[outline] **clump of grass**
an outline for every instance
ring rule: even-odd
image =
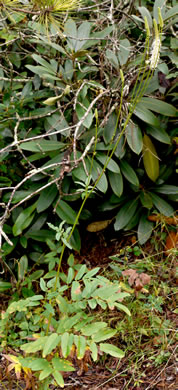
[[[61,17],[62,19],[66,13],[73,11],[80,5],[81,1],[82,0],[32,0],[33,5],[33,9],[35,9],[38,13],[38,17],[40,24],[45,25],[45,26],[48,31],[49,25],[50,23],[55,24],[60,21],[61,21]]]

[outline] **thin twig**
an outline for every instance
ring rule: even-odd
[[[74,157],[75,162],[76,160],[76,144],[78,136],[78,133],[81,126],[89,113],[95,104],[98,100],[109,92],[108,88],[107,90],[103,91],[97,96],[96,97],[91,103],[83,116],[78,123],[75,130],[74,135],[73,147]]]
[[[24,78],[20,79],[19,77],[19,79],[13,78],[12,80],[9,78],[4,77],[0,77],[0,81],[3,81],[12,82],[10,81],[22,83],[24,82],[25,83],[33,80],[35,78]]]
[[[174,349],[167,362],[166,363],[163,368],[154,379],[151,383],[145,390],[149,390],[150,389],[154,387],[152,386],[154,386],[158,383],[158,379],[161,375],[163,371],[164,371],[168,364],[170,360],[176,351],[177,347],[177,344]]]

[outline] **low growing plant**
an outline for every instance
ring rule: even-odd
[[[101,320],[103,310],[106,312],[115,308],[124,312],[130,316],[130,312],[125,304],[121,303],[130,294],[123,291],[118,281],[111,281],[105,277],[98,275],[99,267],[89,270],[86,265],[75,264],[74,255],[70,255],[68,259],[68,272],[59,272],[59,278],[56,270],[51,270],[40,279],[40,289],[43,294],[36,294],[30,297],[10,303],[6,312],[2,313],[2,318],[0,322],[0,336],[2,341],[1,348],[4,349],[9,345],[15,348],[20,348],[23,352],[16,357],[8,354],[3,355],[14,364],[10,366],[10,369],[15,368],[16,372],[23,370],[29,372],[33,372],[46,389],[50,380],[56,382],[59,386],[64,387],[62,372],[75,370],[76,362],[83,361],[86,366],[90,361],[90,357],[95,362],[98,358],[98,353],[106,353],[119,359],[124,357],[124,352],[116,346],[105,342],[116,335],[117,330],[108,326],[107,322]],[[45,258],[49,259],[50,252]]]

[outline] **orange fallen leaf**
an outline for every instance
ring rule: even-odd
[[[165,248],[166,252],[168,252],[172,249],[174,248],[178,248],[178,232],[171,231],[170,233],[169,231],[169,233],[166,240]]]
[[[174,226],[178,225],[178,216],[176,215],[173,217],[167,217],[161,214],[153,214],[148,216],[148,220],[154,222],[158,222],[165,221],[163,222],[169,225],[176,225]]]

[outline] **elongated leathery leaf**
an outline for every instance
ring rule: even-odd
[[[108,172],[109,181],[112,189],[115,195],[119,197],[122,195],[123,191],[123,178],[121,173]]]
[[[136,211],[138,205],[138,201],[137,200],[133,200],[128,202],[120,209],[120,210],[116,216],[116,221],[114,225],[115,230],[120,230],[124,228],[132,218],[134,215]]]
[[[33,205],[23,210],[19,215],[12,229],[14,236],[17,236],[21,234],[23,230],[29,226],[34,216],[34,214],[32,214],[36,207],[36,203],[33,204]]]
[[[47,209],[51,205],[55,198],[58,192],[57,188],[53,183],[52,185],[43,190],[40,195],[37,202],[37,212],[39,213]]]
[[[159,196],[152,192],[151,195],[153,203],[157,209],[158,209],[160,213],[168,217],[174,214],[174,210],[172,206],[163,199],[159,197]]]
[[[143,214],[140,219],[138,227],[138,240],[141,245],[142,245],[150,238],[153,228],[153,223],[149,221],[148,221],[147,217],[148,216]]]
[[[76,218],[76,213],[67,203],[62,200],[61,199],[56,209],[56,212],[59,217],[63,220],[70,224],[73,224]]]
[[[135,172],[131,166],[127,161],[121,160],[120,165],[121,170],[126,179],[132,184],[138,187],[139,185],[139,181],[137,176]]]
[[[155,182],[159,175],[159,162],[156,150],[150,138],[150,137],[145,134],[143,138],[143,161],[146,172],[148,176],[151,180]]]
[[[126,131],[126,138],[128,143],[130,147],[136,154],[140,154],[141,151],[143,146],[142,133],[139,127],[134,122],[130,121],[127,126]]]
[[[144,109],[144,107],[153,111],[157,113],[159,113],[165,116],[176,116],[176,109],[174,106],[163,101],[158,99],[146,97],[142,97],[140,101],[140,106],[141,104]]]

